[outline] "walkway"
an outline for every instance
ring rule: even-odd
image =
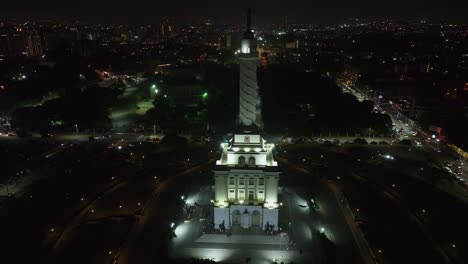
[[[289,241],[288,236],[284,236],[278,235],[274,236],[260,235],[236,235],[228,236],[225,234],[204,234],[194,242],[199,243],[215,243],[238,244],[254,244],[277,245],[287,245]]]

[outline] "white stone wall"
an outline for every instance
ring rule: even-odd
[[[251,227],[252,223],[252,218],[251,218],[254,212],[255,211],[259,213],[260,215],[260,226],[263,226],[263,209],[261,206],[247,205],[231,205],[230,208],[230,215],[231,223],[229,224],[233,225],[233,215],[236,211],[241,213],[241,221],[240,225],[245,228],[247,228]],[[248,214],[244,214],[244,213],[247,209]]]
[[[278,209],[272,209],[262,208],[261,206],[243,205],[232,205],[228,208],[215,208],[215,228],[217,228],[224,220],[226,228],[230,228],[233,223],[232,222],[233,216],[236,212],[240,213],[240,226],[246,228],[251,227],[252,221],[252,215],[254,214],[254,210],[260,214],[260,226],[264,231],[267,221],[270,225],[274,225],[274,230],[278,230]],[[249,214],[243,214],[247,210]]]
[[[250,144],[257,144],[261,143],[261,137],[260,135],[244,134],[235,134],[234,137],[234,141],[235,143]],[[246,136],[248,139],[248,141],[246,141]]]
[[[233,164],[237,165],[238,164],[238,160],[240,156],[244,156],[245,158],[246,164],[248,164],[249,160],[250,157],[254,157],[256,166],[266,166],[267,164],[267,154],[266,152],[257,154],[258,153],[252,152],[254,153],[240,153],[228,152],[227,157],[227,164]]]
[[[228,202],[227,185],[227,178],[228,173],[223,171],[216,171],[214,172],[215,184],[215,204],[213,204],[217,207],[225,207],[228,205],[227,200]]]
[[[247,135],[252,138],[247,141],[255,142],[257,143],[244,143],[246,134],[234,135],[234,140],[237,136],[241,142],[228,143],[221,143],[221,147],[222,151],[220,159],[215,163],[218,165],[236,166],[239,165],[239,157],[243,155],[246,159],[246,164],[248,164],[248,157],[255,157],[255,165],[262,167],[277,166],[277,162],[274,161],[273,154],[274,144],[265,144],[265,141],[261,139],[260,135]]]
[[[219,229],[219,226],[224,220],[225,226],[228,230],[230,227],[230,208],[228,207],[226,208],[214,208],[214,219],[215,229]]]
[[[266,190],[265,207],[272,208],[277,208],[278,206],[278,187],[279,173],[266,173],[265,176],[266,182],[266,186],[265,188]]]
[[[265,177],[263,171],[259,170],[230,170],[227,180],[228,196],[228,200],[232,203],[240,203],[240,199],[239,194],[242,189],[244,192],[244,198],[245,202],[252,201],[255,203],[262,203],[265,198]],[[249,200],[249,192],[253,191],[254,198]],[[244,185],[240,184],[241,182],[240,178],[244,178]],[[253,179],[253,184],[250,184],[250,179]],[[260,183],[263,178],[263,185]],[[235,192],[231,192],[232,189]],[[260,193],[261,190],[264,193]],[[231,180],[232,177],[233,183]]]
[[[263,208],[263,224],[262,229],[265,229],[265,226],[267,222],[271,225],[274,225],[274,230],[278,230],[278,214],[279,210],[277,209],[273,209]]]

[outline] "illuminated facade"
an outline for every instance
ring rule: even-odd
[[[215,183],[214,220],[215,227],[223,225],[228,229],[234,226],[240,226],[244,228],[257,227],[264,229],[268,226],[278,231],[278,183],[280,173],[277,169],[277,163],[274,159],[273,154],[274,144],[267,144],[260,134],[252,132],[262,127],[257,82],[256,77],[257,61],[256,42],[250,29],[250,15],[248,15],[247,31],[241,42],[240,67],[240,107],[239,120],[242,132],[234,134],[229,142],[221,144],[222,153],[220,158],[217,162],[214,172]]]
[[[225,143],[221,144],[222,151],[221,158],[216,162],[217,167],[214,172],[215,184],[215,199],[214,203],[215,209],[215,226],[224,223],[226,228],[230,228],[233,225],[238,225],[245,228],[252,227],[259,227],[264,228],[268,224],[273,226],[277,230],[278,222],[278,184],[280,172],[277,169],[277,163],[273,157],[274,144],[267,144],[263,138],[257,134],[235,134],[229,143]]]

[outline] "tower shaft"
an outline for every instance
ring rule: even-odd
[[[240,57],[240,100],[239,115],[240,123],[245,126],[250,126],[254,124],[260,127],[259,121],[261,120],[257,120],[258,114],[259,108],[258,110],[259,97],[257,81],[257,59],[256,54],[253,56],[244,56],[246,55]]]
[[[257,68],[258,54],[256,50],[257,43],[251,28],[251,12],[250,8],[247,12],[247,17],[246,30],[242,39],[241,40],[241,48],[239,56],[240,64],[240,82],[239,117],[239,121],[242,126],[249,127],[253,125],[257,127],[262,127],[261,114],[261,106],[257,82]]]

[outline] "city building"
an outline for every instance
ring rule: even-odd
[[[6,57],[9,55],[9,49],[10,51],[9,45],[10,47],[8,35],[6,33],[2,33],[1,35],[0,33],[0,61],[1,61]]]
[[[26,36],[26,50],[27,56],[32,57],[39,57],[43,55],[43,51],[41,41],[41,39],[39,35],[36,31],[30,31]]]
[[[175,31],[174,30],[174,26],[167,20],[165,20],[161,23],[160,28],[160,38],[163,40],[165,40],[174,36]]]
[[[19,27],[15,27],[14,30],[10,31],[8,35],[6,36],[8,43],[8,50],[9,56],[21,56],[26,55],[26,46],[24,33],[23,29]]]
[[[222,151],[220,160],[217,161],[214,173],[215,182],[214,221],[215,227],[230,229],[237,226],[244,228],[256,228],[278,230],[278,184],[280,173],[273,155],[274,144],[267,144],[259,132],[262,126],[256,73],[258,58],[256,50],[256,42],[250,27],[250,11],[247,20],[247,29],[241,41],[240,66],[240,98],[239,129],[228,142],[221,144]]]

